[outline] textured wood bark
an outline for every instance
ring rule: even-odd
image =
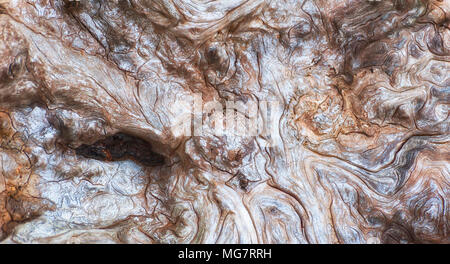
[[[311,243],[449,243],[450,156],[449,147],[450,63],[449,0],[335,0],[275,1],[253,0],[212,1],[176,0],[81,1],[59,0],[1,0],[0,8],[0,240],[4,243]],[[243,106],[230,112],[239,118],[234,127],[222,128],[229,103]],[[185,131],[179,124],[191,120]],[[252,104],[259,110],[251,115]],[[256,134],[248,132],[256,127]]]

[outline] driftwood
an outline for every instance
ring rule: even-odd
[[[449,1],[428,0],[341,0],[271,1],[255,0],[203,1],[185,0],[123,1],[1,0],[0,9],[0,238],[3,243],[292,243],[449,243],[450,156],[449,140],[450,66]]]

